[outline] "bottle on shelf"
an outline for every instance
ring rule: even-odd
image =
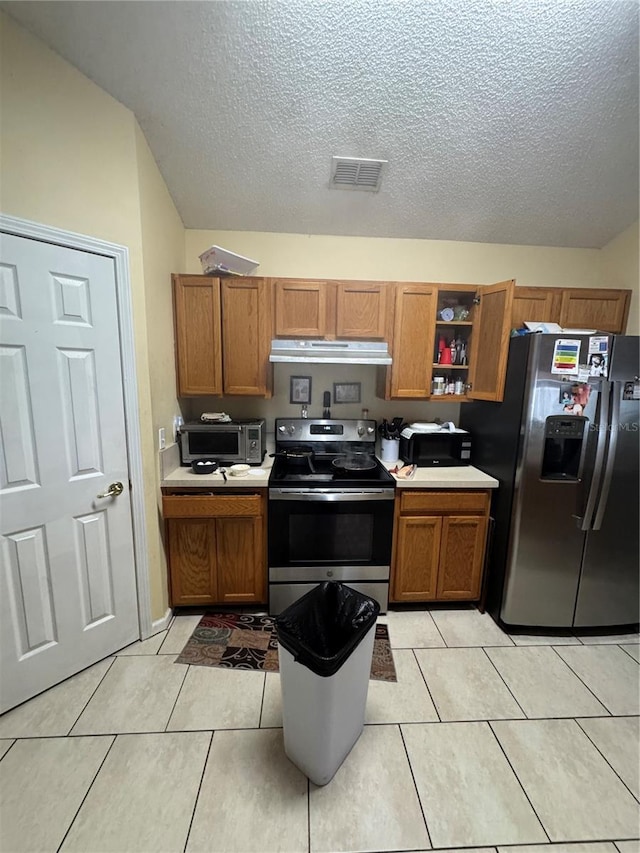
[[[455,364],[460,365],[462,364],[462,354],[463,344],[462,339],[459,334],[455,341]]]
[[[445,377],[440,375],[432,377],[432,395],[435,396],[443,395],[445,392]]]

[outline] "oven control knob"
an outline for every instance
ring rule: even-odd
[[[287,429],[288,433],[291,435],[293,435],[295,431],[295,426],[292,424],[290,424]]]
[[[367,434],[370,435],[374,433],[375,429],[374,427],[370,426],[368,426],[366,432],[367,430]]]
[[[283,434],[287,431],[287,429],[284,425],[280,425],[278,428],[278,431]]]
[[[327,577],[333,577],[333,571],[329,570],[328,570],[326,574],[327,574]]]
[[[357,431],[357,432],[359,436],[363,436],[365,431],[365,428],[362,426],[358,426]]]

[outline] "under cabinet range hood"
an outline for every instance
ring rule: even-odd
[[[393,362],[386,342],[370,341],[308,340],[286,340],[276,339],[272,341],[269,359],[272,362],[297,363],[363,364],[380,365],[389,365]]]

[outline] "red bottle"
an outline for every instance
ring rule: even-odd
[[[451,352],[451,348],[449,346],[445,346],[442,350],[440,354],[440,364],[452,364]]]

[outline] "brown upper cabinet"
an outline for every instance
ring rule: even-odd
[[[565,328],[591,328],[615,334],[625,334],[631,294],[631,290],[528,287],[516,287],[514,292],[511,328],[521,328],[525,321],[554,322]]]
[[[396,283],[394,290],[395,299],[391,367],[380,370],[378,394],[388,399],[424,399],[460,402],[467,399],[502,400],[509,339],[514,282],[510,280],[491,286],[444,284]],[[432,379],[434,375],[444,375],[452,381],[460,380],[464,389],[462,394],[432,396]],[[456,355],[450,356],[444,353],[445,348]]]
[[[510,280],[493,285],[479,288],[477,294],[478,302],[474,318],[470,352],[467,397],[474,400],[499,401],[503,399],[511,326],[512,299],[516,281]]]
[[[209,276],[187,275],[173,275],[177,386],[178,396],[209,395],[224,395],[271,396],[271,369],[268,359],[271,336],[271,303],[268,280],[262,278],[222,279]]]
[[[525,320],[555,322],[566,328],[593,328],[612,333],[625,332],[631,294],[630,290],[516,287],[512,280],[489,286],[458,284],[299,279],[225,278],[197,275],[173,275],[178,396],[223,395],[271,396],[273,371],[269,361],[271,336],[297,338],[387,340],[392,350],[393,365],[379,370],[378,395],[387,399],[423,399],[461,402],[473,399],[493,401],[502,400],[511,328],[520,328]],[[432,376],[443,375],[463,388],[462,394],[433,396]],[[454,358],[443,357],[443,348],[449,348]]]
[[[271,323],[269,289],[267,281],[260,278],[222,279],[221,286],[222,308],[222,346],[224,394],[266,396],[270,393],[271,367],[268,360],[271,342]]]
[[[178,396],[199,395],[219,395],[223,394],[221,347],[221,324],[220,279],[207,276],[173,274],[172,278],[173,284],[177,387]]]
[[[562,327],[571,328],[592,328],[612,333],[624,333],[626,329],[631,294],[631,290],[585,289],[563,289],[561,298],[559,323]]]
[[[386,338],[387,300],[390,288],[389,284],[384,282],[284,279],[273,279],[275,333],[276,337],[373,340]]]
[[[434,356],[435,324],[437,296],[437,288],[431,285],[421,284],[398,283],[395,288],[395,304],[392,353],[393,364],[386,372],[390,380],[390,387],[388,396],[392,399],[422,399],[431,396],[431,368]]]
[[[548,322],[558,322],[561,297],[561,292],[558,288],[524,287],[517,286],[514,290],[511,325],[513,329],[523,328],[525,321]]]

